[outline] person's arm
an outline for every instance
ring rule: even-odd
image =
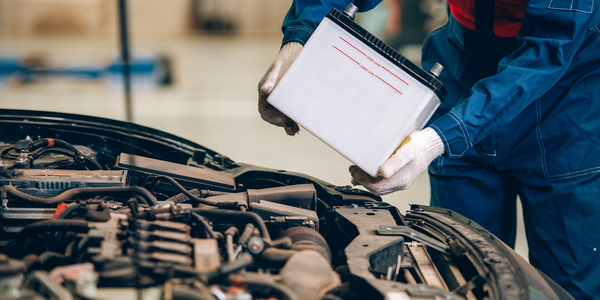
[[[276,126],[284,128],[287,134],[293,136],[299,132],[300,128],[295,122],[267,102],[267,99],[281,78],[301,51],[304,45],[310,37],[320,22],[332,8],[336,8],[341,11],[350,3],[354,2],[358,7],[360,12],[374,7],[374,6],[382,0],[295,0],[292,5],[286,16],[282,26],[284,37],[279,53],[265,74],[259,82],[258,90],[259,94],[258,105],[259,112],[263,120]]]
[[[436,157],[443,154],[449,157],[462,157],[468,149],[494,131],[510,122],[522,111],[556,84],[565,73],[579,48],[589,28],[600,23],[600,16],[597,7],[592,7],[592,0],[579,1],[574,8],[571,1],[549,0],[531,0],[528,5],[518,38],[522,44],[517,50],[500,61],[497,74],[476,83],[471,91],[471,95],[456,106],[448,113],[432,123],[428,128],[411,134],[412,139],[399,149],[380,169],[378,176],[374,178],[355,167],[351,167],[353,183],[362,185],[374,193],[383,194],[408,188],[420,173],[424,172],[431,161]]]
[[[368,11],[383,0],[358,0],[354,1],[350,0],[294,0],[290,9],[286,15],[282,25],[282,29],[284,36],[282,43],[284,45],[290,42],[297,42],[303,45],[305,44],[321,21],[332,8],[342,11],[346,8],[348,4],[352,3],[357,6],[360,12]]]
[[[519,42],[523,43],[517,50],[500,61],[496,75],[477,82],[472,89],[469,97],[454,107],[451,111],[434,122],[430,125],[441,137],[446,149],[445,155],[449,157],[462,157],[469,148],[497,129],[507,124],[529,105],[553,87],[564,74],[580,46],[589,27],[599,22],[598,4],[594,5],[592,0],[574,2],[555,0],[533,0],[528,3],[524,19],[518,35]]]

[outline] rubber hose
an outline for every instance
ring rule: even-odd
[[[145,198],[141,196],[137,195],[135,197],[137,201],[142,203],[143,204],[149,205],[148,204]]]
[[[293,242],[292,239],[286,236],[282,237],[278,238],[280,239],[272,240],[269,246],[272,247],[283,249],[289,249],[293,246]]]
[[[242,234],[238,240],[238,244],[246,244],[254,232],[254,225],[251,223],[247,223],[249,224],[246,224],[245,228]]]
[[[213,206],[237,206],[238,202],[222,202],[212,201],[208,199],[197,197],[192,194],[175,180],[168,176],[161,175],[157,176],[151,181],[150,186],[153,189],[157,182],[162,179],[166,180],[178,189],[185,195],[191,199],[195,200],[202,204]]]
[[[77,220],[44,220],[25,226],[20,232],[21,236],[26,237],[38,233],[42,232],[57,231],[61,231],[66,230],[80,232],[86,232],[93,227],[91,224],[85,221]]]
[[[230,227],[225,231],[225,235],[230,235],[234,237],[239,236],[239,232],[237,228],[235,227]]]
[[[226,264],[222,266],[218,269],[207,274],[206,273],[206,277],[209,283],[215,283],[218,279],[222,277],[238,271],[250,266],[253,264],[254,260],[252,255],[248,253],[244,253],[233,262]]]
[[[206,197],[224,195],[228,194],[230,193],[224,192],[218,192],[207,190],[203,190],[193,189],[188,191],[191,194],[198,197]],[[172,201],[177,204],[178,203],[189,201],[191,198],[187,196],[183,193],[181,193],[167,199],[165,200],[168,201]]]
[[[132,215],[135,219],[138,213],[138,204],[137,197],[134,197],[130,199],[125,203],[130,210],[131,215]],[[133,226],[135,226],[135,221]]]
[[[190,198],[183,193],[179,193],[181,194],[178,194],[165,200],[166,201],[172,201],[176,204],[185,202],[190,200],[192,198]],[[197,189],[191,189],[193,190],[189,190],[189,193],[193,195],[198,197],[203,195],[203,191],[201,191]]]
[[[112,195],[117,194],[131,196],[142,196],[150,206],[156,206],[157,202],[153,195],[147,190],[140,187],[133,186],[115,187],[89,187],[68,189],[54,197],[46,198],[33,196],[22,192],[18,190],[13,186],[8,185],[4,185],[0,190],[3,195],[7,194],[20,200],[43,203],[59,203],[73,200],[75,197],[89,195]]]
[[[299,252],[295,250],[284,249],[272,248],[268,248],[263,251],[261,255],[261,261],[267,262],[270,263],[279,264],[283,265],[290,257]]]
[[[215,233],[207,220],[202,216],[194,212],[192,212],[191,215],[195,217],[202,225],[207,234],[209,238],[215,238]]]
[[[268,230],[262,218],[257,214],[253,212],[243,212],[231,210],[217,209],[204,209],[194,208],[189,211],[197,213],[202,216],[225,217],[229,219],[235,219],[252,223],[256,227],[258,228],[263,238],[266,242],[270,242],[271,240]]]

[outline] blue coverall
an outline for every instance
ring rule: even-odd
[[[429,34],[423,46],[422,67],[427,70],[437,61],[445,67],[440,77],[449,93],[429,124],[440,136],[445,144],[446,153],[429,165],[431,188],[431,204],[451,209],[475,221],[510,245],[514,246],[516,199],[518,194],[522,201],[531,263],[558,283],[576,299],[600,299],[600,145],[600,15],[598,8],[600,1],[586,0],[532,0],[527,3],[525,14],[518,35],[512,42],[490,35],[482,37],[461,24],[449,13],[449,22]],[[283,23],[284,44],[294,41],[304,44],[318,24],[333,6],[342,11],[352,0],[295,0]],[[362,11],[371,9],[382,0],[358,0],[353,2]]]

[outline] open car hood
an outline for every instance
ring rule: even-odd
[[[479,225],[449,210],[424,206],[412,206],[410,211],[402,212],[368,192],[347,186],[336,186],[304,174],[268,169],[237,162],[204,146],[168,133],[134,124],[102,118],[61,113],[17,110],[0,110],[0,292],[3,299],[207,299],[572,299],[560,287]]]

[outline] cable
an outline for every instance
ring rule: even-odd
[[[70,230],[68,231],[86,232],[94,226],[86,221],[76,220],[45,220],[30,224],[24,227],[20,232],[21,236],[25,237],[41,232],[57,231]]]
[[[188,191],[190,193],[196,196],[204,197],[204,198],[208,197],[215,196],[230,194],[231,193],[223,192],[217,192],[209,190],[203,190],[193,189]],[[184,194],[183,192],[172,197],[166,199],[165,201],[172,201],[177,204],[180,203],[186,202],[190,200],[191,199]]]
[[[136,195],[135,197],[137,201],[142,203],[143,204],[147,204],[147,205],[149,204],[144,197],[140,196],[141,195]]]
[[[176,204],[185,202],[190,200],[190,198],[183,193],[181,193],[166,199],[165,201],[172,201]],[[195,196],[203,196],[203,190],[193,189],[191,190],[187,191]]]
[[[166,180],[178,189],[185,195],[189,198],[197,201],[202,204],[213,206],[238,206],[240,203],[236,201],[224,202],[211,201],[211,200],[204,198],[200,198],[192,194],[171,177],[162,175],[158,175],[152,180],[150,184],[150,189],[153,190],[158,181],[162,179]],[[203,192],[210,193],[207,191],[201,191]],[[214,193],[215,192],[209,192]]]
[[[194,212],[191,212],[191,215],[195,217],[203,226],[205,231],[207,234],[209,238],[215,238],[215,233],[212,229],[212,228],[206,219],[202,216]]]
[[[241,236],[240,236],[238,240],[238,244],[246,244],[246,243],[250,238],[254,232],[254,225],[251,223],[247,223],[249,224],[246,224],[245,228]]]
[[[99,163],[83,154],[71,144],[65,141],[59,139],[47,138],[42,138],[44,139],[39,139],[30,143],[24,150],[33,153],[32,157],[34,160],[47,153],[57,153],[65,155],[71,157],[76,161],[84,163],[87,161],[92,163],[100,170],[104,169]],[[34,153],[33,152],[41,148],[45,148]]]
[[[234,238],[235,236],[239,236],[239,232],[237,228],[232,226],[228,228],[225,232],[226,240],[226,249],[228,257],[229,262],[233,262],[235,259]]]
[[[256,227],[258,228],[263,238],[266,242],[270,242],[271,240],[268,230],[262,218],[257,214],[253,212],[243,212],[231,210],[217,209],[206,209],[194,208],[189,211],[197,213],[200,215],[205,216],[225,217],[229,219],[236,219],[252,223]]]
[[[44,138],[31,142],[24,150],[31,152],[43,147],[52,147],[56,145],[56,147],[63,148],[67,149],[76,153],[81,153],[74,146],[67,142],[59,139],[47,138]]]
[[[46,154],[51,153],[55,153],[60,154],[71,157],[76,161],[79,161],[79,159],[83,159],[84,162],[91,162],[99,170],[103,170],[102,166],[95,160],[82,154],[79,152],[74,152],[70,150],[65,149],[56,147],[51,147],[47,148],[44,148],[36,152],[31,154],[31,156],[34,161],[40,157]]]
[[[132,196],[142,196],[150,206],[156,206],[157,204],[156,200],[152,194],[147,190],[143,188],[135,186],[111,187],[92,187],[74,188],[66,190],[55,197],[46,198],[33,196],[22,192],[18,190],[13,186],[9,185],[5,185],[0,188],[0,191],[2,198],[7,198],[6,195],[9,195],[17,199],[22,200],[41,203],[58,203],[70,201],[79,196],[83,196],[87,195],[91,196],[102,195],[125,195],[129,197]]]

